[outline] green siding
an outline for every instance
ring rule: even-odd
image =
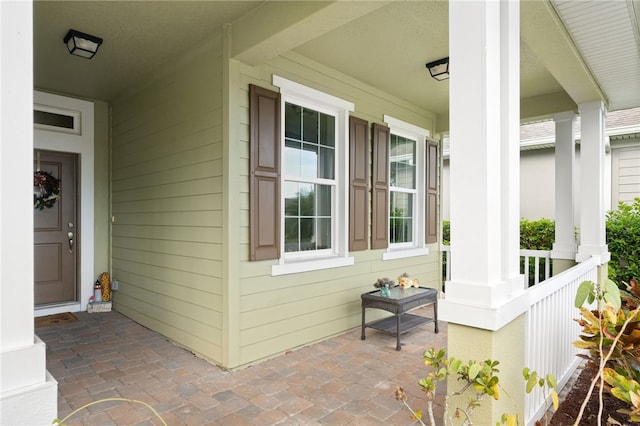
[[[115,309],[214,362],[223,363],[223,278],[222,220],[223,216],[222,137],[222,66],[219,41],[208,44],[202,55],[183,58],[151,78],[149,83],[112,103],[112,210],[115,220],[112,231],[113,275],[119,279],[120,289],[113,300]]]

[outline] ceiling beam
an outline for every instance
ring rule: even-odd
[[[235,59],[254,66],[263,63],[304,43],[382,7],[390,1],[336,1],[330,2],[322,1],[284,2],[265,2],[255,9],[232,24],[232,46],[231,56]]]
[[[570,111],[578,112],[578,106],[566,92],[558,92],[542,95],[529,97],[520,100],[520,110],[521,121],[529,121],[543,117],[549,118],[558,113]]]
[[[600,100],[608,102],[601,89],[585,63],[581,55],[553,7],[549,1],[527,1],[521,3],[521,34],[522,40],[535,54],[576,104]]]

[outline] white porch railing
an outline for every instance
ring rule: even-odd
[[[523,264],[521,268],[521,273],[524,273],[525,281],[530,286],[539,284],[541,276],[542,277],[542,281],[549,279],[551,275],[550,273],[551,269],[551,262],[550,251],[542,250],[530,250],[520,249],[520,256],[523,261]],[[530,265],[533,266],[534,272],[532,277],[530,277]],[[541,275],[541,267],[544,268],[544,274]]]
[[[451,255],[450,246],[441,244],[440,247],[442,258],[443,272],[442,270],[443,277],[443,281],[449,281],[451,274]]]
[[[524,274],[525,282],[529,286],[536,285],[545,280],[550,278],[551,274],[551,262],[550,251],[540,250],[528,250],[520,249],[521,267],[521,273]],[[443,258],[443,277],[444,281],[449,281],[451,272],[451,255],[450,246],[446,245],[440,245]],[[531,277],[531,266],[533,266],[533,274]]]
[[[533,284],[526,291],[530,306],[526,315],[525,348],[525,366],[541,375],[551,374],[556,377],[559,391],[563,388],[581,361],[577,356],[579,352],[573,345],[574,341],[578,340],[581,328],[574,319],[579,318],[579,311],[573,306],[579,284],[587,280],[597,282],[597,273],[598,261],[593,258],[587,260],[555,276],[550,277],[550,259],[549,252],[533,250],[521,250],[521,270],[529,283],[529,266],[534,265]],[[546,399],[542,390],[538,387],[525,396],[525,424],[534,425],[536,420],[540,420],[551,403],[550,397]],[[443,260],[443,279],[450,281],[451,263],[450,246],[441,245]],[[546,279],[542,281],[538,280],[542,275]],[[539,272],[544,267],[544,276]],[[540,265],[544,259],[544,266]]]
[[[529,297],[529,308],[526,319],[525,354],[526,366],[542,375],[553,374],[558,382],[558,391],[562,389],[580,363],[580,359],[576,356],[579,352],[572,344],[577,340],[581,329],[579,325],[574,319],[580,315],[574,305],[578,285],[587,279],[596,283],[598,262],[591,258],[565,271],[526,290]],[[537,387],[525,397],[525,420],[527,425],[532,425],[543,416],[551,401],[545,399],[542,390]]]

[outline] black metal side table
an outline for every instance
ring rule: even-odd
[[[400,335],[409,331],[421,325],[432,322],[435,322],[435,333],[438,333],[437,310],[437,290],[432,288],[414,287],[403,289],[399,287],[392,287],[390,297],[382,296],[380,290],[375,290],[361,295],[362,303],[362,332],[361,339],[365,341],[365,328],[368,327],[392,334],[395,333],[397,342],[396,350],[401,350]],[[378,320],[368,323],[365,322],[365,308],[381,309],[395,314],[395,317],[390,317]],[[407,312],[421,306],[427,306],[433,304],[433,318],[410,314]]]

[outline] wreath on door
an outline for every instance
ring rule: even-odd
[[[39,210],[53,207],[56,201],[60,196],[60,180],[55,177],[50,173],[45,171],[37,170],[34,174],[34,207]]]

